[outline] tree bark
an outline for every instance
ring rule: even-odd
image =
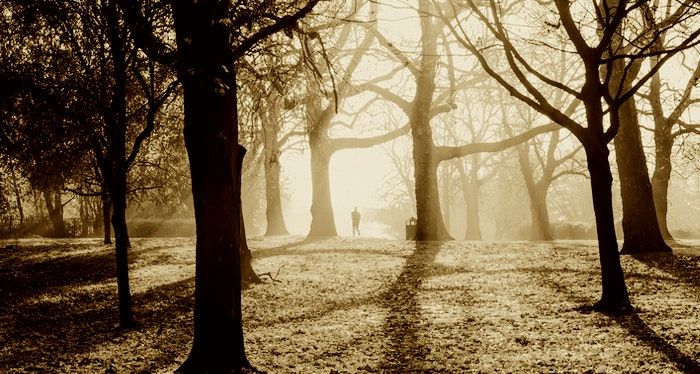
[[[630,254],[656,252],[670,252],[671,248],[665,243],[658,224],[653,195],[643,148],[634,96],[621,105],[618,116],[611,116],[611,120],[619,120],[619,129],[614,141],[621,191],[623,214],[623,224],[624,241],[621,254]]]
[[[130,328],[134,326],[134,322],[129,281],[128,256],[128,252],[130,244],[126,219],[126,210],[127,206],[126,197],[126,176],[124,171],[123,175],[115,176],[112,183],[111,192],[113,208],[111,222],[114,228],[116,260],[117,282],[119,305],[119,319],[121,328]]]
[[[330,188],[329,167],[332,154],[330,147],[330,141],[328,133],[324,126],[318,126],[309,131],[309,139],[311,166],[312,188],[312,201],[311,210],[312,220],[308,236],[310,238],[320,238],[337,236],[337,232],[332,205]]]
[[[590,180],[593,199],[594,213],[596,221],[596,229],[598,241],[602,283],[602,295],[600,301],[596,304],[596,308],[603,311],[610,311],[615,312],[629,310],[631,306],[620,262],[614,224],[614,218],[612,206],[612,177],[608,157],[609,151],[603,141],[587,143],[584,147],[587,157],[587,163],[590,174]]]
[[[419,73],[416,77],[416,92],[410,117],[411,133],[413,140],[413,151],[417,223],[415,240],[421,241],[430,240],[448,240],[452,239],[445,227],[440,205],[437,176],[437,167],[439,162],[433,153],[435,146],[433,141],[431,123],[431,110],[435,85],[435,79],[437,63],[437,35],[435,23],[428,11],[429,1],[421,0],[419,4],[419,12],[422,32],[421,39],[421,58]]]
[[[194,338],[189,357],[178,369],[178,373],[221,373],[240,372],[242,368],[250,367],[245,354],[242,325],[241,292],[241,249],[243,241],[241,223],[240,179],[243,154],[237,151],[238,128],[235,61],[229,42],[232,35],[223,20],[228,18],[228,1],[208,1],[176,0],[173,5],[178,51],[178,75],[183,84],[185,117],[184,133],[190,166],[197,238],[196,247]]]
[[[63,238],[67,237],[67,232],[63,215],[63,207],[61,199],[61,192],[51,191],[47,189],[43,189],[42,193],[47,210],[49,218],[52,224],[53,230],[53,236],[57,238]]]

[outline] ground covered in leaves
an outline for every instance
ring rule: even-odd
[[[595,242],[509,243],[454,242],[417,244],[412,242],[345,238],[307,242],[298,237],[250,240],[256,271],[271,274],[277,281],[252,286],[244,291],[245,334],[249,359],[257,368],[271,373],[420,372],[700,372],[700,242],[685,241],[674,247],[674,253],[623,257],[623,265],[636,312],[622,316],[605,315],[585,309],[599,298],[599,269]],[[185,357],[190,346],[194,274],[194,239],[134,239],[131,255],[131,284],[139,327],[130,331],[117,330],[116,291],[113,249],[94,240],[30,240],[0,241],[0,372],[131,373],[172,372]]]

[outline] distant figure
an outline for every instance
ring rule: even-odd
[[[353,237],[357,231],[357,236],[360,236],[359,224],[360,222],[361,215],[356,206],[354,210],[354,211],[351,212],[353,231]]]

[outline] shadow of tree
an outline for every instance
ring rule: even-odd
[[[672,275],[683,282],[697,290],[700,290],[700,256],[681,256],[675,253],[651,253],[647,254],[636,254],[631,257],[649,266],[663,271]]]
[[[52,367],[58,359],[69,361],[79,355],[88,352],[105,343],[122,341],[125,334],[151,332],[166,337],[171,342],[161,347],[173,346],[172,339],[182,341],[181,349],[186,349],[190,336],[190,330],[183,327],[183,320],[193,308],[193,290],[194,278],[190,278],[153,288],[143,293],[134,295],[134,309],[138,326],[135,330],[125,331],[118,330],[115,292],[111,290],[81,293],[70,298],[48,303],[37,303],[20,305],[12,309],[12,322],[5,334],[11,336],[12,342],[9,351],[3,355],[0,368],[22,368],[29,363],[38,367],[45,365]],[[183,352],[173,352],[163,351],[157,359],[158,363],[143,363],[155,367],[162,366],[162,360],[170,360]],[[86,364],[86,362],[74,362],[74,364]],[[172,318],[179,315],[180,319]]]
[[[421,284],[430,272],[435,259],[441,248],[441,243],[435,242],[416,242],[414,252],[407,258],[404,266],[396,281],[392,283],[381,297],[381,304],[387,311],[383,334],[388,340],[383,361],[380,368],[382,372],[402,373],[411,372],[420,372],[429,369],[421,367],[429,352],[429,347],[426,347],[420,339],[418,333],[425,322],[422,320],[418,296]]]
[[[257,249],[250,243],[253,260],[276,256],[287,255],[293,253],[290,253],[292,249],[308,244],[319,241],[320,239],[305,238],[293,242],[270,248],[265,248]]]
[[[700,364],[690,356],[684,353],[660,336],[642,320],[635,311],[626,315],[613,315],[612,318],[640,341],[651,348],[662,353],[670,360],[674,362],[677,368],[685,373],[700,373]]]
[[[33,262],[0,261],[3,269],[0,273],[0,300],[4,301],[0,306],[0,314],[11,304],[22,303],[54,289],[58,289],[70,286],[76,287],[100,283],[116,276],[115,256],[113,247],[108,247],[103,251],[72,255]],[[151,250],[147,248],[131,250],[129,254],[129,260],[130,264],[138,260],[141,253]],[[52,252],[57,249],[53,246]]]
[[[628,333],[647,346],[663,354],[671,361],[675,364],[678,369],[686,373],[700,373],[700,364],[692,357],[684,353],[664,339],[644,322],[635,310],[625,314],[610,314],[600,313],[617,322],[621,326],[626,329]],[[592,304],[592,300],[580,296],[575,294],[569,290],[561,283],[551,279],[552,276],[556,276],[557,272],[536,271],[536,278],[543,286],[551,288],[571,301],[582,305],[576,309],[580,312],[586,314],[593,312]],[[573,272],[584,273],[586,272],[572,271]]]

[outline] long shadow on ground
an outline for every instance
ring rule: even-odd
[[[613,314],[606,315],[627,330],[630,335],[634,336],[637,340],[651,348],[663,354],[671,361],[675,364],[678,369],[685,373],[700,373],[700,363],[690,356],[684,353],[666,340],[644,322],[636,311],[629,312],[631,313],[617,315]],[[583,305],[578,309],[584,313],[590,313],[592,301],[577,295],[569,290],[561,283],[550,278],[557,273],[542,271],[536,273],[536,279],[544,286],[555,290],[572,302]],[[573,273],[578,271],[571,270]]]
[[[648,266],[656,268],[672,275],[697,291],[700,291],[700,256],[681,256],[675,253],[651,253],[634,255],[632,257]]]
[[[421,366],[430,351],[420,340],[418,333],[425,322],[422,320],[418,298],[421,284],[426,278],[441,247],[440,243],[435,242],[431,243],[415,242],[415,250],[407,259],[402,271],[395,282],[391,284],[386,292],[382,297],[382,306],[387,309],[388,314],[385,322],[384,333],[388,340],[388,345],[380,370],[383,372],[404,373],[409,372],[419,372],[427,370]]]
[[[4,257],[0,252],[0,301],[0,313],[4,313],[9,304],[21,303],[51,291],[69,286],[74,287],[100,283],[116,276],[116,269],[114,248],[110,246],[101,251],[84,254],[71,254],[61,257],[42,260],[36,262],[14,261],[11,256]],[[54,252],[63,249],[55,246],[64,247],[66,251],[75,250],[76,246],[58,244],[50,246],[44,246],[41,250],[34,249],[33,252]],[[143,249],[132,249],[129,253],[129,262],[132,263],[138,260],[141,253],[153,250],[150,248]]]
[[[0,370],[11,368],[22,368],[30,362],[37,367],[24,369],[32,371],[54,366],[58,360],[70,362],[77,356],[93,350],[101,344],[124,341],[124,334],[143,333],[151,329],[158,335],[168,336],[169,340],[177,339],[182,342],[179,349],[185,349],[191,333],[186,327],[188,322],[172,318],[180,316],[187,316],[193,305],[193,278],[151,288],[144,293],[133,296],[135,317],[140,326],[130,333],[117,330],[117,309],[115,291],[104,291],[78,294],[68,299],[52,303],[40,303],[17,306],[13,309],[9,328],[4,332],[10,340],[11,346],[0,359]],[[180,352],[164,352],[153,361],[170,360]],[[80,365],[91,365],[90,358],[83,358],[84,362],[71,362]],[[161,348],[174,345],[163,343]],[[152,363],[156,368],[159,363]]]

